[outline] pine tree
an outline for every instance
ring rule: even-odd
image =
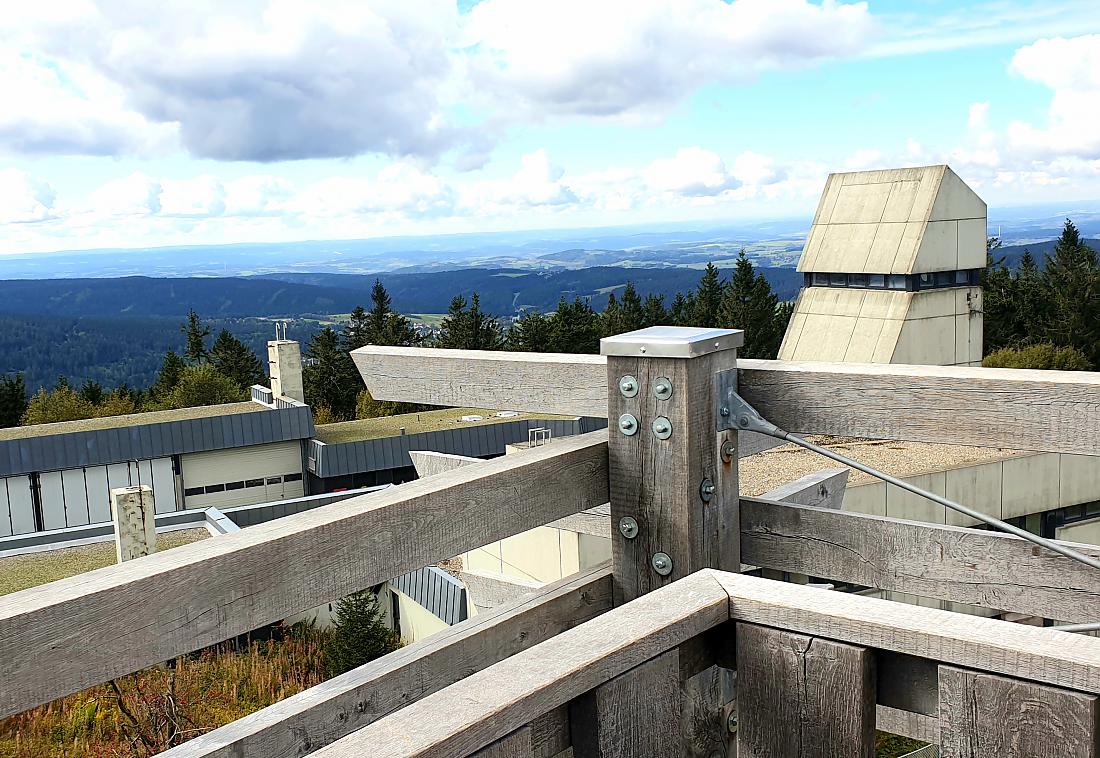
[[[547,352],[551,350],[550,318],[537,311],[527,311],[512,326],[508,333],[507,340],[507,348],[512,351]]]
[[[738,354],[745,357],[770,359],[776,357],[783,335],[778,323],[778,299],[764,275],[755,273],[753,265],[742,249],[737,259],[734,271],[724,290],[717,323],[712,325],[745,330],[743,347],[738,350]]]
[[[1001,245],[999,238],[988,238],[987,243],[987,265],[981,276],[983,298],[984,347],[987,354],[991,352],[1015,343],[1020,337],[1020,320],[1015,295],[1016,281],[1013,275],[1005,266],[1003,257],[997,259],[995,252]]]
[[[720,317],[719,312],[723,295],[723,285],[718,268],[712,262],[707,264],[695,294],[690,314],[690,325],[698,327],[718,327]]]
[[[600,315],[599,322],[600,334],[604,337],[616,335],[629,331],[626,327],[623,311],[615,294],[612,292],[608,294],[608,301],[604,309]]]
[[[27,392],[23,374],[18,373],[13,375],[3,375],[0,379],[0,429],[19,425],[28,405]]]
[[[346,348],[350,351],[371,343],[371,329],[369,323],[369,317],[365,309],[361,306],[356,306],[351,313],[348,321],[343,330],[342,337]]]
[[[205,345],[205,340],[210,334],[209,328],[202,325],[197,313],[192,308],[188,314],[186,323],[181,325],[180,330],[186,337],[186,344],[184,357],[194,365],[207,359],[207,351]]]
[[[563,296],[559,302],[557,310],[550,318],[550,341],[553,352],[572,353],[597,353],[599,349],[600,326],[599,318],[586,301],[576,297],[570,304]]]
[[[175,388],[186,365],[177,353],[173,351],[168,351],[165,356],[155,382],[149,391],[150,401],[155,404],[165,397]]]
[[[264,381],[265,377],[264,365],[255,353],[227,330],[222,329],[209,353],[210,362],[220,373],[233,381],[244,390],[256,384]]]
[[[1083,242],[1075,225],[1067,219],[1061,236],[1047,262],[1042,275],[1042,286],[1049,308],[1046,318],[1045,338],[1056,345],[1074,347],[1081,351],[1094,366],[1100,364],[1100,264],[1095,251]]]
[[[467,302],[462,296],[457,295],[452,298],[448,311],[441,324],[438,344],[440,348],[463,349],[470,349],[465,346],[473,341],[468,332],[469,328]]]
[[[337,419],[354,419],[357,394],[363,385],[350,356],[343,348],[340,337],[331,327],[326,327],[312,337],[307,346],[306,357],[311,360],[303,369],[303,380],[306,402],[316,408],[327,407]]]
[[[623,316],[625,331],[633,331],[642,328],[644,317],[644,313],[642,301],[635,288],[632,282],[628,281],[624,289],[621,300],[621,305]]]
[[[93,405],[99,405],[105,399],[106,393],[101,384],[91,379],[87,379],[81,387],[80,392],[81,396]]]
[[[392,300],[380,280],[376,279],[371,292],[372,308],[368,313],[358,306],[354,312],[344,335],[349,351],[367,344],[397,346],[411,346],[419,343],[419,337],[410,320],[392,308]]]
[[[670,321],[669,314],[665,307],[663,295],[659,295],[651,292],[646,298],[643,305],[643,313],[640,328],[644,328],[652,326],[668,325]]]
[[[181,372],[177,384],[162,398],[157,401],[157,408],[162,410],[223,404],[243,401],[247,399],[246,391],[232,379],[222,374],[211,363],[203,363],[192,366],[188,366]]]
[[[439,347],[444,348],[471,350],[500,350],[504,344],[503,330],[498,320],[481,309],[478,293],[474,293],[469,303],[461,296],[455,296],[441,325]]]
[[[669,309],[669,319],[673,325],[680,326],[688,326],[691,324],[692,314],[694,307],[694,296],[691,292],[686,297],[683,293],[677,292]]]
[[[401,647],[400,638],[386,623],[376,597],[372,592],[366,591],[351,595],[337,602],[331,639],[326,649],[326,667],[330,676],[335,676],[349,671]]]

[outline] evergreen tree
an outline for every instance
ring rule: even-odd
[[[718,268],[712,262],[707,264],[695,294],[690,314],[690,325],[698,327],[715,327],[719,325],[721,303],[723,296],[723,285]]]
[[[599,318],[599,327],[601,336],[611,336],[623,333],[627,331],[623,311],[614,292],[608,293],[608,301]]]
[[[987,239],[987,265],[981,276],[983,299],[984,344],[986,354],[1015,343],[1022,336],[1015,294],[1016,284],[1014,276],[1005,266],[1003,257],[997,258],[994,252],[1002,245],[998,237]]]
[[[694,308],[694,296],[692,292],[685,296],[683,293],[677,292],[669,309],[669,319],[673,325],[680,326],[686,326],[691,325],[692,315]]]
[[[24,378],[22,372],[17,374],[0,376],[0,429],[19,425],[28,405],[27,392]]]
[[[621,299],[621,306],[625,331],[633,331],[642,328],[645,314],[642,301],[632,282],[628,281],[624,289]]]
[[[1042,343],[1018,348],[1003,348],[986,355],[982,362],[982,367],[1052,370],[1069,370],[1086,371],[1091,370],[1092,366],[1083,353],[1072,347],[1057,347],[1050,343]]]
[[[81,396],[93,405],[99,405],[105,398],[106,394],[101,384],[88,378],[83,384],[80,391]]]
[[[462,296],[455,296],[452,300],[447,316],[442,321],[438,347],[445,348],[472,350],[500,350],[504,345],[503,331],[499,321],[482,310],[478,294],[474,293],[469,304]]]
[[[778,299],[764,275],[755,273],[753,265],[742,249],[739,255],[731,278],[724,289],[717,322],[712,325],[745,330],[744,345],[737,351],[743,357],[772,359],[776,356],[784,333],[779,327]]]
[[[508,333],[507,342],[507,349],[515,351],[540,352],[548,352],[551,348],[550,318],[541,313],[533,310],[525,313],[514,323]]]
[[[345,332],[345,343],[351,351],[366,344],[397,346],[411,346],[419,343],[419,337],[410,320],[392,308],[392,300],[380,280],[376,279],[372,289],[371,298],[372,306],[369,312],[365,311],[360,307],[356,308]]]
[[[306,355],[309,360],[303,370],[303,380],[306,402],[315,408],[326,407],[337,418],[343,420],[354,418],[356,397],[363,384],[350,356],[341,344],[340,336],[330,327],[326,327],[311,339],[307,346]]]
[[[351,313],[348,321],[343,330],[342,337],[346,348],[350,351],[371,343],[371,331],[368,314],[362,306],[356,306]],[[376,279],[376,288],[378,283]]]
[[[1009,322],[1016,332],[1018,341],[1029,342],[1040,339],[1049,318],[1049,305],[1043,285],[1043,276],[1030,250],[1025,249],[1020,264],[1009,289],[1012,313]]]
[[[374,593],[366,591],[351,595],[337,602],[331,639],[326,650],[326,666],[330,676],[336,676],[356,668],[399,648],[401,644],[399,636],[387,625]]]
[[[186,344],[184,357],[193,364],[203,362],[207,357],[207,351],[205,345],[205,340],[210,334],[210,330],[202,324],[197,313],[192,308],[188,314],[186,323],[181,325],[180,330],[186,337]]]
[[[642,321],[639,328],[644,328],[652,326],[669,325],[670,319],[668,312],[665,307],[663,295],[659,295],[651,292],[646,298],[643,305]]]
[[[559,302],[557,310],[550,318],[550,343],[552,352],[573,353],[599,353],[600,322],[597,315],[585,300],[576,297],[570,304],[563,296]]]
[[[1046,323],[1045,336],[1054,345],[1076,347],[1094,365],[1100,364],[1100,264],[1095,251],[1083,242],[1075,225],[1067,219],[1061,236],[1052,253],[1048,258],[1042,276],[1042,287],[1049,310],[1045,316]]]
[[[186,366],[180,356],[173,351],[167,351],[156,380],[149,392],[150,400],[155,404],[168,395],[177,385]]]
[[[222,374],[209,362],[186,367],[181,373],[175,387],[156,403],[156,408],[162,410],[223,404],[243,401],[247,399],[247,391],[230,378]]]
[[[265,380],[264,366],[256,354],[224,328],[218,335],[209,353],[210,362],[220,373],[233,381],[242,389],[246,389]]]

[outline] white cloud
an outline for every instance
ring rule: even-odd
[[[681,148],[672,158],[659,159],[652,162],[644,172],[645,183],[651,188],[660,191],[686,196],[713,196],[738,187],[740,183],[727,169],[725,163],[717,153],[697,147]]]
[[[161,182],[140,172],[136,172],[130,175],[109,181],[91,193],[84,211],[95,217],[135,217],[156,215],[161,211],[161,196],[163,189]]]
[[[1008,140],[1013,149],[1033,158],[1051,158],[1059,156],[1073,156],[1088,159],[1100,158],[1100,42],[1100,34],[1068,38],[1043,39],[1016,51],[1010,67],[1017,74],[1048,87],[1053,91],[1046,125],[1036,125],[1021,121],[1012,121],[1008,127]]]
[[[830,0],[817,5],[801,0],[601,0],[561,0],[551,3],[534,0],[483,0],[470,13],[464,27],[472,79],[481,88],[538,112],[610,116],[643,112],[661,112],[709,82],[747,80],[764,70],[804,65],[825,59],[848,56],[862,50],[873,28],[866,3],[843,4]]]
[[[18,224],[45,221],[55,217],[54,204],[56,197],[54,189],[48,182],[17,169],[0,169],[0,224]]]

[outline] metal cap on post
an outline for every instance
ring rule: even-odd
[[[718,433],[713,421],[715,393],[721,379],[736,369],[736,349],[744,343],[743,330],[658,326],[601,339],[601,353],[607,357],[609,418],[616,420],[609,438],[610,492],[613,523],[631,526],[613,535],[614,584],[616,604],[627,601],[704,567],[739,570],[739,533],[737,519],[736,432]]]

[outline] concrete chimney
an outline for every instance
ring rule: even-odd
[[[299,342],[283,339],[268,341],[269,370],[271,390],[276,398],[283,396],[291,398],[300,402],[305,402],[300,347]]]

